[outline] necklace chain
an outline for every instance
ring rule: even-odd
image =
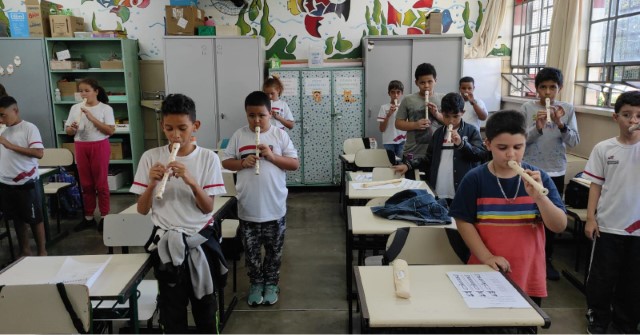
[[[505,200],[509,203],[510,203],[514,202],[518,195],[521,182],[521,176],[519,176],[518,181],[517,188],[513,198],[511,199],[508,198],[501,184],[498,176],[497,175],[497,170],[496,170],[494,162],[492,160],[492,164],[497,183],[502,194]]]

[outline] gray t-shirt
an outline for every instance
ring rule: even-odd
[[[413,130],[407,131],[407,140],[404,147],[403,155],[412,154],[414,158],[423,157],[425,156],[434,131],[441,125],[430,113],[428,118],[431,122],[431,126],[425,130]],[[425,118],[426,113],[424,97],[417,93],[405,96],[400,105],[397,112],[396,119],[414,122]],[[434,103],[440,111],[441,101],[444,96],[442,93],[435,93],[429,97],[429,102]]]

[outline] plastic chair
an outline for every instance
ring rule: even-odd
[[[392,179],[403,178],[400,174],[395,172],[392,168],[386,168],[374,167],[372,173],[372,180],[375,181],[391,180]]]
[[[389,156],[389,152],[385,149],[363,149],[355,152],[355,165],[360,168],[390,167],[393,165],[391,160]],[[392,158],[395,160],[395,157]]]
[[[91,305],[87,286],[78,284],[69,284],[63,285],[65,294],[69,302],[68,306],[77,317],[75,324],[64,302],[57,284],[42,284],[40,285],[8,285],[1,288],[0,303],[0,333],[60,333],[69,334],[86,333],[91,331]]]
[[[109,253],[112,253],[114,247],[121,247],[123,253],[128,253],[128,247],[136,246],[140,247],[144,246],[152,232],[154,226],[149,215],[143,215],[135,213],[129,214],[110,214],[106,216],[104,220],[103,241],[105,245],[109,247]],[[138,320],[147,322],[148,329],[153,329],[153,318],[157,310],[158,284],[156,280],[142,280],[139,284],[137,289],[138,293]],[[92,301],[93,307],[97,310],[96,314],[100,314],[101,310],[106,313],[110,311],[127,311],[129,307],[129,303],[120,304],[113,300],[106,300],[102,301]],[[105,321],[128,320],[124,313],[117,312],[124,316],[121,318],[116,318],[102,317],[98,315],[93,319],[97,321]],[[109,323],[110,333],[112,333],[112,324]]]
[[[68,167],[74,165],[74,160],[73,153],[69,150],[65,148],[45,148],[43,157],[39,161],[39,167],[50,167],[58,169],[61,167]],[[60,232],[60,196],[62,191],[73,186],[73,183],[65,182],[51,182],[43,181],[44,189],[44,195],[51,195],[56,197],[56,221],[58,233]]]
[[[366,148],[363,138],[349,138],[344,141],[343,146],[343,150],[344,154],[356,154],[358,151]]]
[[[223,251],[228,259],[232,259],[233,271],[233,293],[237,292],[237,262],[240,258],[242,250],[241,242],[238,235],[239,220],[226,219],[221,222],[222,238],[222,243]]]

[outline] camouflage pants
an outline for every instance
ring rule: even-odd
[[[284,240],[286,228],[286,223],[285,216],[277,220],[265,222],[253,222],[240,220],[240,225],[245,253],[245,265],[248,270],[248,274],[251,284],[277,285],[279,281],[279,271],[281,263]],[[262,246],[265,251],[264,259],[262,259]]]

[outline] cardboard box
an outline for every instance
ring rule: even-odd
[[[53,6],[57,6],[50,2],[44,0],[40,1],[36,0],[25,0],[26,10],[28,18],[29,32],[31,37],[51,37],[51,32],[49,20],[49,10],[53,4]]]
[[[56,60],[50,60],[50,69],[53,70],[61,70],[82,69],[86,69],[88,68],[88,64],[86,62],[78,60],[66,60],[62,61]]]
[[[112,160],[120,160],[124,159],[124,157],[123,142],[110,142],[111,155],[110,158]]]
[[[216,27],[216,36],[241,36],[240,28],[238,26],[234,25],[219,25],[217,26]]]
[[[165,6],[166,18],[166,35],[195,35],[197,27],[204,25],[204,11],[195,7],[189,6]]]
[[[442,12],[432,12],[427,16],[426,23],[426,29],[425,33],[430,34],[442,34]]]
[[[62,148],[65,148],[69,150],[73,153],[73,154],[75,158],[75,144],[72,142],[68,143],[62,143]]]
[[[113,191],[117,190],[125,185],[129,182],[129,175],[128,171],[122,170],[110,170],[108,173],[108,181],[109,191]]]
[[[100,61],[100,68],[103,69],[123,69],[123,61],[121,60],[110,60],[108,61]]]
[[[58,81],[57,83],[57,87],[60,91],[62,97],[70,97],[70,101],[75,99],[75,93],[78,92],[78,86],[77,82]]]
[[[51,37],[74,37],[74,32],[80,31],[84,31],[84,19],[80,17],[71,16],[63,15],[50,15],[49,19],[51,28]]]

